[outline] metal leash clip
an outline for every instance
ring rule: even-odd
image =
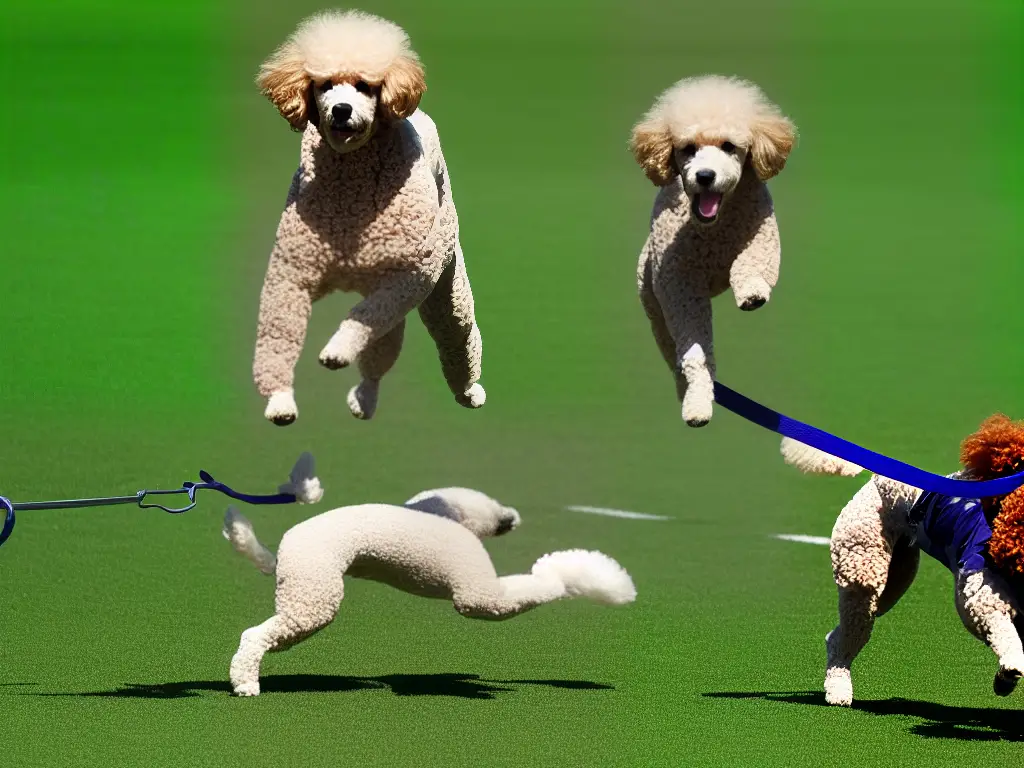
[[[12,536],[16,521],[16,511],[66,509],[131,504],[136,504],[141,509],[158,509],[171,514],[180,514],[191,510],[197,505],[196,492],[200,490],[214,490],[238,500],[254,505],[295,503],[298,499],[294,493],[280,493],[269,495],[251,495],[238,492],[217,481],[208,472],[200,471],[201,483],[187,481],[179,488],[171,490],[141,490],[132,495],[34,502],[13,502],[0,495],[0,509],[6,513],[3,526],[0,530],[0,547]],[[147,497],[176,495],[187,494],[189,504],[181,507],[171,507],[154,502],[146,503]]]

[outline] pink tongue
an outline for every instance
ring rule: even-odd
[[[722,197],[719,193],[704,192],[700,194],[698,198],[698,208],[702,216],[706,218],[712,218],[717,214]]]

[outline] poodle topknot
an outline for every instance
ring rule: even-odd
[[[301,352],[313,303],[336,290],[362,295],[318,357],[324,367],[335,370],[357,363],[362,381],[348,392],[347,404],[354,417],[368,419],[375,415],[381,378],[394,366],[402,347],[407,313],[416,309],[436,345],[445,378],[457,403],[468,408],[482,407],[487,395],[480,384],[482,343],[459,237],[459,224],[449,176],[435,123],[417,107],[426,88],[423,69],[404,31],[394,23],[357,11],[323,13],[306,20],[261,67],[258,86],[294,130],[303,132],[298,171],[293,176],[262,289],[253,372],[258,391],[266,400],[265,417],[277,425],[289,425],[299,416],[294,391],[294,368]]]
[[[664,92],[633,130],[631,146],[635,158],[649,179],[661,188],[655,200],[649,235],[640,257],[637,276],[640,297],[660,350],[673,372],[685,422],[691,426],[703,426],[711,420],[715,363],[712,345],[712,298],[731,288],[740,310],[752,311],[766,304],[778,278],[781,251],[773,204],[765,182],[780,173],[795,142],[796,128],[752,82],[715,75],[681,80]]]
[[[296,130],[304,130],[311,115],[311,95],[314,84],[352,82],[361,82],[380,88],[381,107],[390,119],[404,119],[415,111],[426,88],[424,70],[404,30],[390,21],[359,11],[332,11],[318,14],[303,21],[288,39],[261,67],[257,81],[262,93],[269,99]]]
[[[670,183],[685,163],[677,163],[674,152],[690,145],[696,147],[720,146],[726,139],[734,145],[741,160],[749,153],[751,164],[760,179],[765,182],[782,171],[795,141],[795,127],[755,84],[738,78],[711,75],[681,80],[664,92],[634,129],[632,146],[635,157],[652,182],[660,186]]]

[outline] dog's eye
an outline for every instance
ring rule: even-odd
[[[733,143],[728,141],[724,141],[720,146],[721,150],[729,154],[731,154],[735,152],[737,148]]]
[[[362,94],[366,95],[370,94],[371,90],[371,86],[364,81],[360,80],[354,86],[357,91]]]
[[[683,147],[681,151],[683,155],[687,157],[691,157],[695,155],[697,151],[696,145],[692,144],[688,144]]]
[[[332,81],[328,80],[317,87],[322,92],[327,92],[331,90],[334,85]]]

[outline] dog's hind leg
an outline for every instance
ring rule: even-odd
[[[457,402],[465,407],[478,408],[484,404],[486,397],[483,387],[478,383],[481,376],[482,342],[480,331],[476,323],[474,301],[461,248],[456,240],[453,259],[442,273],[437,285],[418,308],[421,319],[436,345],[444,377]]]
[[[676,346],[665,320],[664,315],[654,293],[651,278],[651,265],[649,261],[643,264],[638,276],[638,286],[641,303],[649,320],[653,335],[661,355],[668,365],[672,373],[676,387],[678,401],[682,404],[687,388],[686,380],[677,361]]]
[[[1018,612],[1011,597],[1012,593],[1000,577],[986,569],[966,575],[961,574],[957,577],[955,593],[956,608],[965,627],[976,637],[990,647],[997,657],[999,665],[993,684],[994,692],[1002,697],[1011,694],[1024,673],[1024,650],[1021,639],[1014,625],[1014,619]]]
[[[312,595],[309,581],[290,579],[287,587],[283,582],[279,570],[279,586],[276,602],[276,614],[266,621],[243,632],[239,647],[230,664],[230,681],[235,694],[241,696],[255,696],[260,694],[260,666],[264,655],[268,652],[282,651],[309,637],[332,622],[343,598],[343,581],[340,574],[330,579],[320,578],[316,586],[316,593]]]
[[[834,575],[838,590],[839,623],[826,638],[827,660],[824,687],[828,704],[849,706],[853,699],[851,668],[853,661],[869,640],[875,619],[879,612],[880,599],[886,588],[892,553],[891,532],[887,531],[884,518],[885,508],[873,479],[859,491],[841,512],[833,529],[830,547]],[[898,597],[894,592],[890,607]]]
[[[911,545],[907,539],[900,539],[893,549],[885,586],[879,598],[877,616],[881,616],[891,610],[912,584],[916,577],[920,560],[920,550],[916,547]]]
[[[380,383],[384,375],[394,366],[402,347],[406,322],[404,318],[390,332],[370,343],[358,358],[358,365],[362,378],[361,382],[349,391],[347,401],[351,414],[357,418],[367,420],[373,417],[377,406]]]

